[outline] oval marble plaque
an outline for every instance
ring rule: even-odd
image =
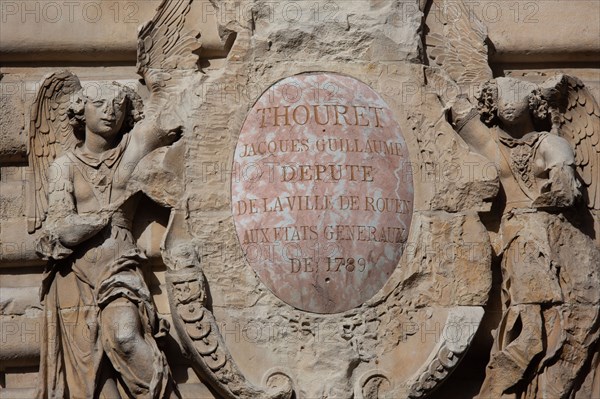
[[[319,313],[337,313],[359,306],[381,289],[399,262],[407,239],[413,211],[413,184],[407,147],[398,125],[384,100],[367,85],[351,77],[330,73],[310,73],[285,78],[264,92],[250,111],[243,125],[235,152],[232,183],[232,208],[237,233],[246,258],[261,279],[278,298],[299,309]]]

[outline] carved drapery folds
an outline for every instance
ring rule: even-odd
[[[482,154],[497,167],[503,196],[496,197],[495,230],[489,229],[495,252],[501,264],[503,317],[495,335],[495,342],[479,397],[590,397],[596,372],[593,360],[600,334],[598,330],[600,272],[598,268],[600,252],[598,245],[598,171],[600,151],[600,113],[597,103],[579,79],[563,75],[550,78],[540,85],[511,78],[499,77],[493,80],[487,62],[485,30],[464,5],[457,8],[453,6],[460,13],[444,23],[444,35],[428,36],[428,56],[437,65],[432,72],[456,87],[458,95],[452,98],[439,97],[449,110],[448,118],[472,151]]]

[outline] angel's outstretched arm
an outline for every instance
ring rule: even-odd
[[[466,99],[460,100],[451,108],[451,121],[454,127],[457,132],[469,146],[471,150],[484,156],[490,160],[495,160],[497,153],[497,147],[490,133],[490,128],[483,123],[480,118],[477,109],[471,105]]]
[[[160,147],[166,146],[171,144],[178,140],[181,136],[182,130],[182,122],[178,120],[171,115],[167,115],[163,113],[159,116],[155,115],[143,120],[136,125],[131,132],[131,141],[130,145],[134,147],[140,159],[154,150]]]
[[[69,248],[74,247],[92,237],[108,224],[110,218],[103,212],[85,215],[78,215],[76,206],[73,183],[70,178],[71,174],[69,161],[65,161],[65,157],[60,157],[51,166],[49,180],[48,213],[44,228],[44,233],[38,243],[37,250],[44,256],[55,259],[63,259],[72,252]]]
[[[143,79],[150,92],[150,96],[144,103],[145,119],[138,123],[132,132],[132,137],[138,156],[143,156],[160,147],[170,145],[181,137],[183,117],[177,114],[182,93],[188,82],[189,73],[198,71],[198,51],[201,47],[200,32],[192,29],[186,22],[193,0],[181,0],[175,1],[163,0],[158,7],[153,18],[138,29],[138,58],[137,63],[138,73]]]

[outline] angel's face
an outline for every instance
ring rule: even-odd
[[[529,103],[529,96],[532,91],[532,86],[525,82],[510,78],[498,78],[497,81],[498,88],[497,109],[498,118],[503,125],[508,126],[514,126],[525,122],[527,118],[530,118]]]
[[[120,131],[125,117],[126,105],[126,97],[118,87],[112,86],[102,87],[98,96],[92,98],[88,98],[85,105],[84,113],[86,124],[86,129],[111,141]]]

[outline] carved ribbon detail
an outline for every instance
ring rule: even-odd
[[[208,384],[225,399],[253,399],[257,398],[274,399],[289,399],[292,394],[291,379],[281,386],[268,391],[255,386],[246,379],[233,360],[221,335],[213,314],[207,307],[206,298],[206,281],[195,248],[188,235],[184,212],[173,210],[162,250],[163,258],[167,267],[166,279],[173,323],[185,352],[192,362],[192,367]]]
[[[460,306],[451,310],[448,316],[445,327],[438,345],[424,366],[416,375],[409,384],[407,399],[414,399],[427,397],[435,388],[453,372],[468,348],[483,316],[483,308],[476,306]]]
[[[464,352],[456,353],[448,348],[447,346],[443,345],[438,351],[435,359],[428,364],[428,368],[424,370],[417,381],[413,383],[410,388],[408,398],[410,399],[414,399],[426,397],[432,390],[439,386],[439,383],[445,379],[454,369]]]

